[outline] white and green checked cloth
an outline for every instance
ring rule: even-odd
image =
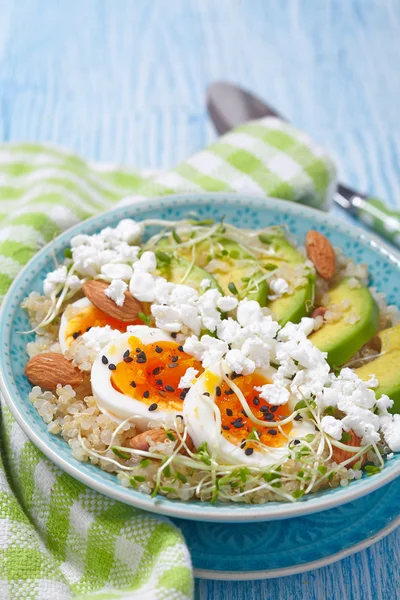
[[[187,600],[193,597],[193,582],[190,558],[181,533],[169,522],[111,500],[87,488],[59,470],[41,454],[27,438],[2,402],[1,411],[0,505],[0,599],[25,599],[111,598]],[[328,208],[335,181],[335,167],[323,149],[303,133],[276,119],[268,118],[241,126],[167,173],[148,175],[129,169],[89,163],[72,154],[52,147],[28,144],[0,145],[0,297],[4,295],[17,274],[36,251],[60,232],[83,219],[106,210],[118,202],[183,192],[243,192],[255,195],[268,195],[304,203],[324,209]]]

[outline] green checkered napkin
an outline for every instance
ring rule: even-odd
[[[2,402],[0,478],[0,598],[46,599],[89,598],[112,598],[185,600],[192,597],[193,585],[190,558],[181,533],[168,522],[109,499],[87,488],[59,470],[40,453],[26,437]],[[0,146],[0,297],[4,295],[16,275],[37,250],[71,225],[108,209],[125,197],[124,203],[139,198],[187,192],[240,192],[255,195],[270,195],[326,209],[335,185],[335,167],[324,151],[302,132],[279,120],[268,118],[242,125],[167,173],[148,175],[129,169],[93,164],[53,147],[23,144]]]

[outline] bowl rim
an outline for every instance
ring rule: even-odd
[[[12,394],[8,385],[3,353],[0,357],[0,389],[12,414],[30,440],[57,466],[76,479],[95,490],[114,499],[145,510],[167,516],[192,520],[232,522],[246,522],[278,520],[311,514],[339,506],[373,492],[393,480],[400,475],[400,461],[371,478],[360,480],[365,484],[361,485],[356,482],[340,490],[340,494],[310,495],[294,503],[274,502],[257,505],[243,505],[226,503],[215,505],[206,502],[174,500],[159,496],[154,498],[121,485],[115,485],[106,480],[100,481],[83,470],[84,466],[71,456],[72,462],[61,456],[34,431],[24,413],[24,403]],[[7,340],[10,336],[10,330],[6,325],[4,317],[12,297],[17,294],[20,286],[29,271],[36,275],[33,265],[38,263],[52,251],[56,242],[59,246],[68,244],[72,236],[89,231],[96,231],[105,226],[101,223],[105,215],[109,215],[110,220],[140,217],[140,209],[149,210],[149,199],[156,209],[170,205],[185,205],[189,207],[193,204],[212,202],[219,205],[235,203],[257,209],[277,208],[276,203],[293,216],[300,213],[310,217],[310,226],[314,223],[326,226],[326,218],[327,214],[310,207],[271,197],[265,197],[243,194],[217,193],[182,194],[140,199],[128,205],[122,205],[78,223],[63,232],[34,255],[15,278],[4,299],[0,311],[0,339]],[[376,236],[329,215],[329,228],[355,237],[400,269],[400,257]]]

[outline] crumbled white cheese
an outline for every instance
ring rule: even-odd
[[[179,383],[178,386],[179,389],[185,389],[190,388],[193,383],[193,381],[196,377],[198,375],[199,371],[192,367],[189,367],[181,378]]]
[[[197,304],[202,321],[205,328],[212,332],[214,332],[221,321],[221,315],[217,308],[217,301],[222,297],[219,291],[215,289],[209,289],[201,296],[197,299]]]
[[[218,338],[224,341],[228,344],[232,343],[241,335],[242,329],[239,323],[231,318],[229,318],[221,321],[217,328],[217,332]]]
[[[129,265],[121,263],[108,263],[104,265],[103,264],[100,270],[102,275],[110,282],[115,279],[119,279],[125,281],[129,281],[133,273],[132,269]]]
[[[241,348],[241,352],[250,360],[254,363],[256,368],[265,368],[269,367],[270,361],[269,347],[259,338],[253,335],[247,338],[244,342]]]
[[[228,349],[228,345],[224,342],[208,335],[203,335],[200,341],[196,336],[193,335],[185,340],[183,347],[184,351],[202,362],[204,369],[220,361]]]
[[[206,278],[202,280],[201,279],[200,285],[200,289],[204,291],[208,289],[210,287],[211,283],[210,279]]]
[[[389,447],[392,452],[400,452],[400,414],[394,414],[392,420],[386,423],[382,426],[382,430],[385,441]]]
[[[154,302],[155,296],[155,280],[153,276],[149,273],[144,272],[140,271],[135,271],[132,276],[129,285],[129,289],[133,297],[143,302]]]
[[[137,260],[138,254],[140,248],[136,246],[130,246],[124,238],[123,232],[116,229],[106,228],[99,233],[91,236],[85,235],[79,235],[72,238],[71,243],[72,256],[74,271],[79,275],[86,277],[94,277],[99,274],[102,266],[111,262],[126,263],[131,263]]]
[[[224,296],[226,297],[219,298],[217,301],[217,307],[223,312],[228,312],[236,308],[238,304],[238,300],[236,298],[229,296]]]
[[[247,375],[255,371],[255,363],[251,360],[246,357],[239,349],[233,349],[228,351],[225,357],[226,362],[230,369],[235,373],[240,374]]]
[[[109,342],[113,341],[117,341],[122,334],[117,330],[112,329],[108,324],[104,327],[98,327],[94,326],[90,328],[90,330],[84,333],[80,338],[84,343],[87,348],[95,350],[96,352],[100,352]]]
[[[122,241],[126,242],[128,244],[135,244],[139,243],[143,232],[143,228],[141,224],[132,219],[123,219],[117,224],[116,231]]]
[[[140,259],[133,264],[133,268],[136,273],[138,271],[146,273],[152,273],[156,270],[157,266],[157,261],[154,252],[150,251],[146,251],[141,255]]]
[[[128,285],[123,281],[118,279],[114,279],[110,284],[104,291],[105,295],[109,298],[114,301],[117,306],[121,306],[124,304],[125,296],[125,292],[128,288]]]
[[[337,419],[332,416],[324,416],[321,421],[321,427],[329,436],[338,441],[342,438],[343,432],[343,424],[341,420]]]
[[[180,331],[182,326],[181,315],[179,309],[171,306],[166,305],[162,305],[152,304],[151,309],[152,314],[155,318],[156,322],[156,327],[168,332],[172,332],[176,333]]]
[[[43,288],[45,296],[49,297],[55,290],[60,284],[64,284],[67,279],[67,268],[64,264],[53,271],[48,273],[43,283]]]
[[[259,387],[255,387],[256,390],[260,392],[260,397],[266,400],[269,404],[277,406],[286,404],[289,400],[290,396],[290,392],[283,386],[281,381],[277,381],[272,384],[266,384]]]
[[[389,409],[393,407],[394,401],[391,399],[386,395],[383,395],[377,400],[376,405],[377,409],[378,408],[380,414],[387,414],[388,410]],[[373,386],[376,387],[378,386]]]
[[[269,281],[269,290],[274,292],[268,296],[269,300],[274,300],[279,298],[289,291],[289,285],[287,281],[282,278],[274,278]]]
[[[80,289],[81,289],[82,285],[82,281],[75,275],[69,275],[67,279],[67,284],[69,289],[74,293]]]
[[[263,314],[260,306],[258,302],[251,300],[243,299],[239,304],[237,312],[237,320],[239,324],[243,327],[259,322],[263,318]]]

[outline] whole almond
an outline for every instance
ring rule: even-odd
[[[327,307],[326,307],[321,306],[316,308],[312,311],[311,316],[313,318],[319,317],[319,316],[323,317],[327,311],[328,310]]]
[[[306,239],[306,247],[307,255],[313,263],[318,274],[324,279],[328,280],[332,279],[335,274],[336,268],[336,261],[335,252],[329,240],[322,234],[311,229],[307,234]]]
[[[148,451],[150,447],[149,441],[156,443],[160,443],[164,442],[168,439],[166,431],[162,428],[158,428],[156,429],[152,429],[145,431],[130,439],[129,443],[131,448],[143,451]],[[187,447],[192,451],[194,447],[192,439],[187,435],[185,440]],[[185,454],[186,450],[183,447],[179,452]]]
[[[85,295],[92,303],[95,306],[103,312],[111,317],[124,322],[130,322],[135,321],[138,317],[138,313],[143,311],[143,306],[141,302],[134,298],[128,290],[124,292],[125,299],[123,305],[119,306],[105,294],[105,290],[109,287],[109,284],[103,281],[97,280],[89,280],[83,284],[83,291]]]
[[[349,452],[333,446],[332,459],[338,464],[349,459],[354,456],[354,452]],[[361,446],[361,440],[351,429],[349,432],[350,436],[350,440],[346,444],[351,446],[355,446],[357,447]],[[354,464],[360,460],[360,458],[356,458],[351,462],[346,465],[346,468],[351,468]],[[366,459],[365,455],[362,459],[362,463],[364,463]]]
[[[31,383],[47,390],[55,390],[58,383],[64,386],[69,384],[74,388],[78,387],[83,381],[83,373],[60,353],[50,352],[47,352],[38,354],[30,359],[25,368],[25,374]]]

